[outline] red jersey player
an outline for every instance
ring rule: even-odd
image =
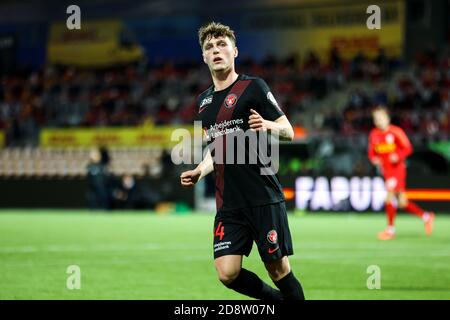
[[[418,216],[424,221],[426,234],[431,235],[433,229],[434,213],[425,211],[416,204],[408,200],[405,191],[406,169],[405,160],[412,152],[412,147],[410,142],[403,130],[399,127],[390,124],[390,117],[386,107],[382,106],[378,106],[372,111],[372,115],[375,127],[370,133],[369,138],[368,156],[373,165],[379,167],[385,180],[387,195],[385,206],[388,224],[385,230],[378,234],[378,239],[383,240],[389,240],[395,237],[395,231],[394,222],[397,210],[394,206],[393,201],[397,195],[399,208]]]

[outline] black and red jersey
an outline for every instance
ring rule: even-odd
[[[227,152],[227,143],[223,144],[223,160],[221,164],[215,157],[217,148],[210,148],[219,137],[224,140],[248,133],[249,127],[248,123],[251,109],[257,111],[264,119],[273,121],[284,115],[267,85],[261,78],[244,75],[239,75],[236,81],[227,88],[219,91],[214,91],[213,85],[200,95],[198,101],[198,120],[202,120],[202,125],[208,145],[215,160],[214,169],[216,180],[216,198],[217,210],[231,210],[257,206],[284,201],[282,189],[277,174],[261,174],[261,168],[267,165],[267,161],[259,161],[260,157],[259,148],[255,149],[247,144],[241,146],[245,154],[245,163],[239,163],[235,157],[233,164],[225,160]],[[251,153],[255,153],[258,160],[257,163],[250,163]],[[264,138],[258,134],[257,140]],[[234,151],[238,150],[235,144]]]

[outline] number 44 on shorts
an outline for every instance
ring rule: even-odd
[[[222,222],[219,222],[216,229],[214,233],[214,236],[217,236],[221,237],[218,239],[221,241],[223,239],[224,233],[224,226],[222,226]]]

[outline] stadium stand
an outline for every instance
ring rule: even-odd
[[[40,128],[114,127],[143,125],[150,123],[156,125],[193,123],[195,116],[196,96],[210,85],[206,68],[198,63],[162,63],[158,64],[138,64],[99,70],[88,70],[47,66],[41,71],[19,71],[2,77],[2,84],[0,95],[0,129],[4,129],[7,148],[0,151],[0,176],[77,176],[85,174],[89,150],[73,148],[53,149],[40,148],[38,144]],[[361,148],[365,147],[367,131],[371,128],[370,108],[377,103],[387,103],[396,111],[394,121],[404,127],[414,143],[419,145],[431,139],[447,139],[450,133],[450,104],[449,99],[450,77],[450,58],[448,49],[438,53],[431,50],[419,52],[411,65],[403,65],[401,61],[387,57],[382,49],[372,61],[359,54],[349,61],[342,59],[336,49],[331,49],[327,63],[322,63],[312,51],[300,62],[298,57],[294,55],[281,59],[270,55],[260,62],[245,57],[240,60],[238,69],[241,73],[256,74],[268,80],[280,103],[295,126],[308,129],[310,138],[344,136],[343,145],[356,143]],[[138,175],[144,174],[144,165],[160,164],[160,148],[112,148],[111,172],[117,174],[130,173]],[[341,96],[340,103],[334,98],[333,94]],[[334,105],[329,104],[332,96]]]
[[[49,177],[60,178],[64,177],[71,178],[83,176],[86,174],[86,170],[89,160],[89,149],[83,148],[52,148],[27,147],[23,148],[6,148],[0,151],[0,176],[11,177]],[[161,171],[161,163],[162,149],[158,148],[144,148],[111,148],[109,151],[111,157],[110,172],[118,176],[125,174],[130,174],[138,176],[143,176],[147,174],[156,175]],[[151,168],[151,172],[146,172],[147,168]]]

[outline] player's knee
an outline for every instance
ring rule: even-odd
[[[400,209],[404,209],[408,204],[408,198],[404,195],[406,194],[401,194],[399,195],[398,204]]]
[[[290,272],[290,267],[288,262],[284,259],[274,261],[265,263],[266,270],[267,270],[272,280],[277,281],[281,279],[285,276]]]
[[[401,201],[401,199],[398,203],[398,205],[399,209],[403,209],[407,206],[408,202],[406,201]]]
[[[240,269],[232,268],[217,268],[217,272],[219,280],[225,285],[228,285],[234,281],[238,276],[240,272]]]
[[[285,268],[283,269],[276,269],[268,270],[269,275],[272,280],[277,281],[283,278],[289,273],[289,269]]]
[[[395,194],[392,192],[388,192],[387,196],[386,197],[386,204],[392,204],[395,198]]]

